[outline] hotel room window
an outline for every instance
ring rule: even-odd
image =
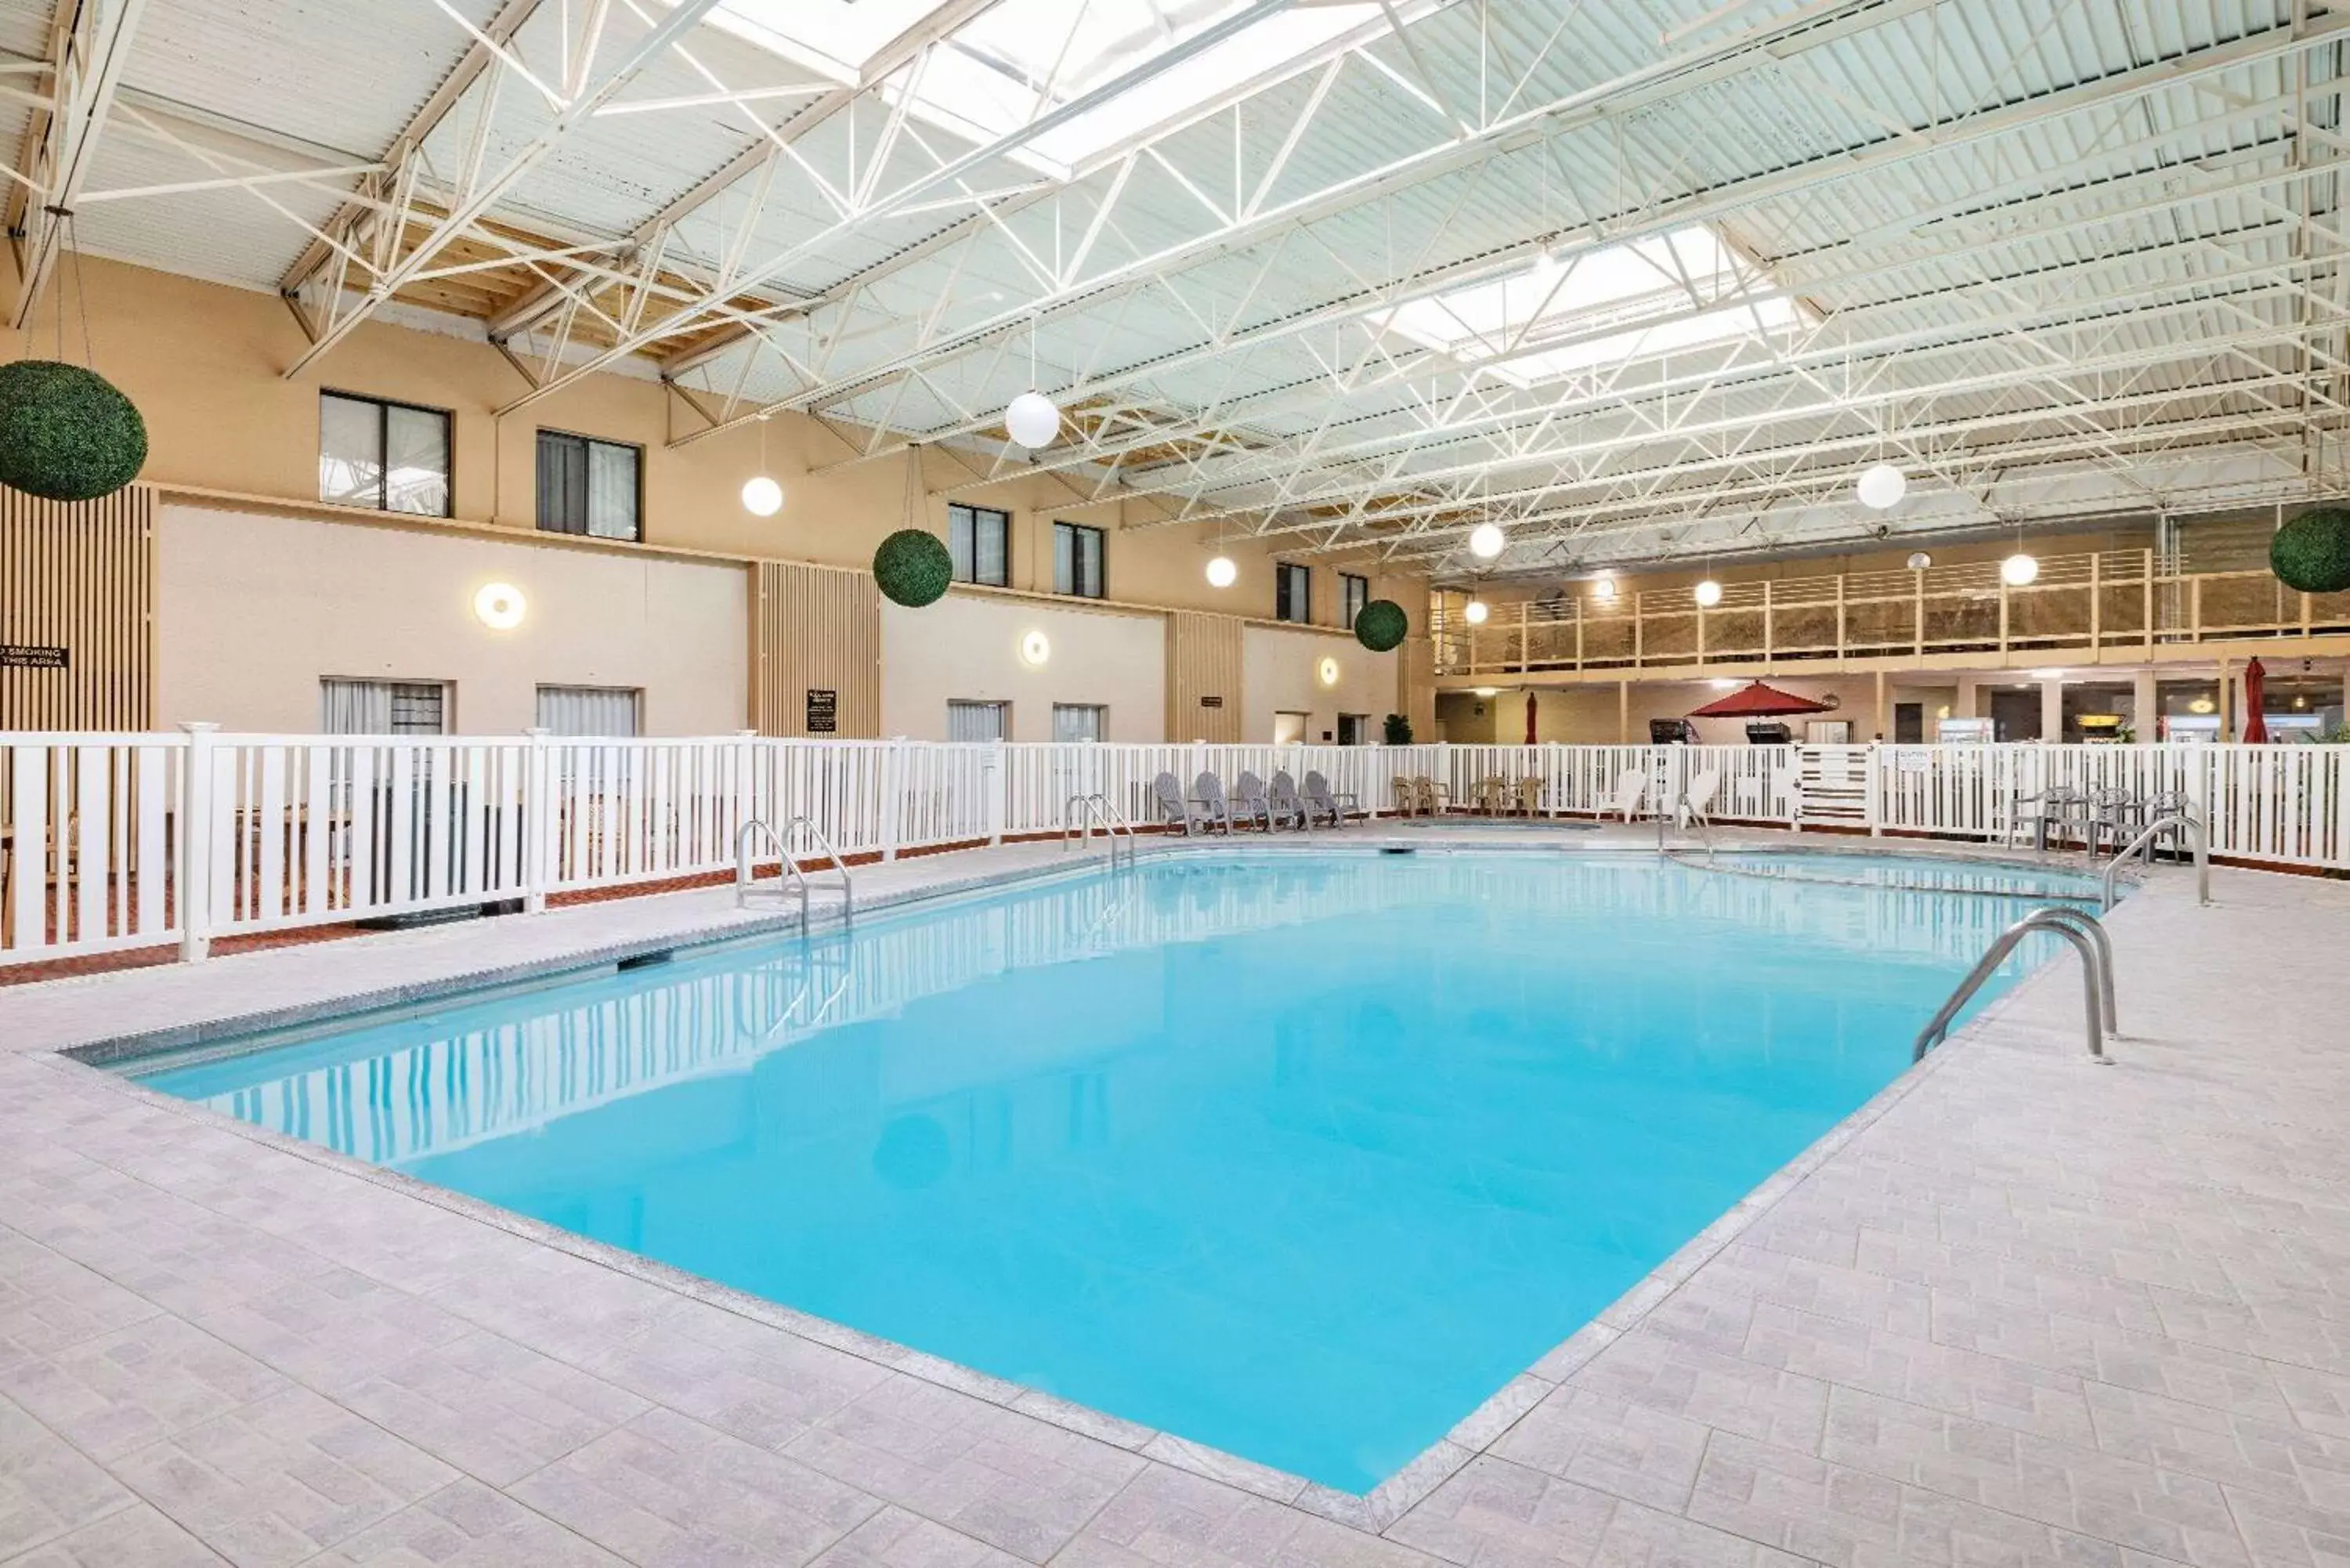
[[[537,522],[541,531],[632,541],[641,538],[641,449],[637,446],[542,430],[537,440]]]
[[[1009,514],[1000,510],[955,504],[949,506],[949,543],[955,580],[985,586],[1008,587]]]
[[[449,688],[446,682],[433,681],[327,678],[321,680],[321,731],[328,734],[362,735],[440,734],[448,733]]]
[[[323,502],[439,517],[452,515],[451,416],[447,411],[335,392],[324,392],[320,403],[319,495]]]
[[[1105,591],[1103,528],[1055,522],[1055,589],[1059,594],[1101,598]]]
[[[1055,703],[1053,710],[1054,741],[1062,742],[1099,742],[1105,738],[1107,724],[1107,708],[1101,705]]]
[[[1343,626],[1351,629],[1370,597],[1370,586],[1368,577],[1343,572],[1339,574],[1342,592]]]
[[[1311,619],[1310,568],[1305,566],[1282,563],[1275,566],[1276,603],[1275,618],[1284,621],[1305,623]]]

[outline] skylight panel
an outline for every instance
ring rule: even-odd
[[[1002,0],[957,30],[912,82],[913,113],[968,142],[992,141],[1088,94],[1245,12],[1254,0]],[[1388,13],[1378,0],[1339,0],[1276,12],[1033,139],[1013,157],[1061,179],[1097,154],[1210,109],[1234,93],[1271,83],[1386,28]],[[857,83],[876,55],[936,9],[939,0],[722,0],[710,21],[843,85]],[[1437,0],[1415,0],[1394,12],[1406,22],[1430,9]]]
[[[1523,388],[1605,365],[1787,336],[1804,325],[1804,312],[1763,271],[1707,227],[1695,225],[1661,235],[1609,246],[1563,264],[1551,263],[1503,279],[1486,281],[1372,315],[1371,324],[1464,361],[1496,360],[1488,369],[1500,379]]]

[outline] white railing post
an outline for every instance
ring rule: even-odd
[[[527,730],[521,811],[523,899],[525,914],[544,913],[547,904],[547,848],[553,835],[556,811],[548,776],[548,728],[533,726]]]
[[[891,738],[884,755],[881,794],[882,820],[880,824],[882,859],[892,863],[898,857],[902,834],[905,802],[905,758],[908,742],[904,736]]]
[[[1004,742],[999,736],[991,742],[981,769],[983,818],[990,847],[1002,845],[1007,812],[1006,792],[1009,786],[1009,774],[1004,766],[1005,756]]]
[[[1866,784],[1864,797],[1866,816],[1869,836],[1876,838],[1882,836],[1885,811],[1883,804],[1884,785],[1883,771],[1886,756],[1881,743],[1873,740],[1868,743],[1866,753]]]
[[[748,728],[736,731],[733,751],[734,773],[732,812],[725,814],[727,842],[736,844],[744,826],[751,821],[764,819],[759,795],[759,756],[756,730]]]
[[[189,742],[182,791],[178,877],[182,962],[201,961],[208,956],[212,919],[210,876],[213,858],[212,799],[213,780],[213,746],[217,722],[182,722]]]

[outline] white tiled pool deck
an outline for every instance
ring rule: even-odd
[[[2350,1564],[2350,884],[2220,869],[2210,909],[2170,871],[2114,914],[2123,1025],[2111,1070],[2085,1062],[2071,959],[2030,981],[1368,1501],[1348,1500],[712,1287],[153,1095],[55,1053],[124,1034],[198,1038],[230,1023],[658,944],[742,921],[720,889],[0,990],[0,1564],[822,1564],[826,1568],[1655,1564]],[[860,870],[867,901],[983,874],[1064,864],[1055,846],[1027,845]],[[1509,829],[1509,843],[1639,846],[1639,830],[1563,835]]]

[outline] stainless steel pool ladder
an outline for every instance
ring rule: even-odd
[[[774,847],[781,861],[783,889],[798,893],[803,929],[808,925],[812,883],[798,867],[787,846],[793,831],[803,828],[824,852],[839,878],[844,922],[853,919],[854,904],[853,878],[847,863],[820,827],[805,814],[792,817],[779,831],[760,818],[746,820],[737,836],[735,880],[738,908],[747,908],[754,887],[753,837],[764,836]]]
[[[1075,834],[1080,843],[1089,842],[1094,823],[1098,820],[1109,843],[1110,864],[1114,869],[1118,861],[1119,834],[1125,835],[1128,867],[1134,866],[1139,841],[1133,826],[1102,793],[1074,794],[1065,805],[1064,851]]]
[[[2210,870],[2209,836],[2199,819],[2188,813],[2171,813],[2155,818],[2108,864],[2103,875],[2100,910],[2110,911],[2116,902],[2116,885],[2121,867],[2133,857],[2145,850],[2150,859],[2152,844],[2160,834],[2182,828],[2189,836],[2196,872],[2199,906],[2210,904]]]
[[[1659,811],[1656,815],[1658,829],[1658,850],[1660,855],[1668,855],[1667,832],[1669,823],[1677,826],[1685,812],[1690,822],[1696,826],[1709,862],[1714,858],[1715,849],[1709,817],[1691,803],[1685,791],[1670,808]]]
[[[2082,909],[2053,905],[2033,910],[2003,931],[1916,1039],[1912,1061],[1922,1060],[1929,1050],[1942,1041],[1957,1014],[2019,943],[2035,931],[2048,930],[2064,939],[2079,953],[2084,968],[2085,1035],[2091,1058],[2099,1064],[2111,1064],[2102,1047],[2106,1034],[2118,1034],[2111,942],[2099,919]]]

